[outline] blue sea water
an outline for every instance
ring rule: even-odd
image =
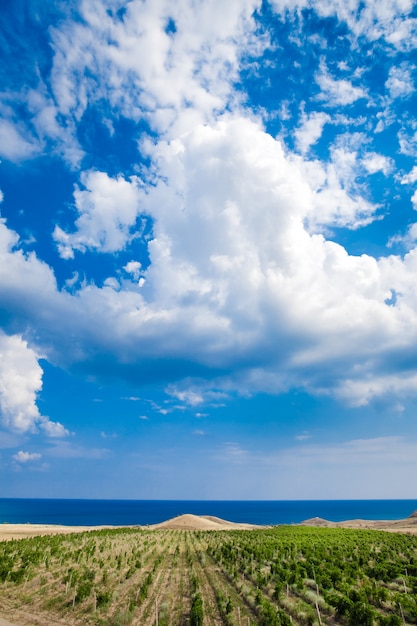
[[[216,516],[230,521],[269,525],[298,523],[313,517],[319,517],[332,521],[339,521],[355,519],[382,520],[404,519],[417,510],[417,500],[366,500],[314,501],[214,501],[102,500],[72,499],[0,499],[0,523],[28,523],[78,525],[144,525],[158,523],[185,513]]]

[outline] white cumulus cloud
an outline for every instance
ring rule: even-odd
[[[36,404],[37,396],[42,388],[42,378],[43,372],[38,362],[39,357],[20,336],[16,335],[9,336],[0,331],[0,415],[3,425],[7,428],[19,432],[36,431],[39,424],[49,436],[63,436],[69,433],[60,423],[50,422],[48,418],[41,416]]]
[[[54,231],[54,238],[57,243],[62,258],[72,258],[76,249],[82,252],[88,249],[93,249],[103,252],[113,252],[123,249],[131,237],[131,229],[135,224],[138,213],[138,180],[134,177],[127,181],[123,177],[111,178],[105,172],[90,171],[83,173],[81,179],[82,187],[76,189],[74,193],[75,203],[79,216],[75,223],[76,229],[74,233],[64,232],[58,225]]]
[[[127,4],[122,18],[117,11],[107,10],[106,4],[97,0],[81,3],[82,23],[69,20],[51,31],[55,53],[52,74],[52,85],[59,112],[70,119],[80,120],[89,103],[99,103],[104,98],[123,115],[134,120],[146,118],[158,132],[175,135],[210,119],[215,111],[223,109],[228,99],[232,97],[231,83],[237,76],[240,50],[252,45],[252,33],[255,25],[251,14],[258,5],[258,0],[230,0],[226,5],[220,0],[210,0],[196,5],[192,0],[147,2],[135,0]],[[101,77],[100,84],[93,77],[98,71]],[[168,24],[175,25],[169,33]]]
[[[246,394],[257,390],[276,392],[294,385],[347,398],[343,391],[350,386],[357,405],[383,394],[383,382],[397,370],[392,354],[417,348],[417,301],[415,293],[416,252],[412,249],[404,259],[395,256],[384,259],[351,255],[342,247],[308,225],[357,225],[365,215],[372,220],[374,208],[350,192],[359,160],[351,140],[333,149],[330,163],[311,162],[285,151],[281,143],[266,133],[260,125],[241,117],[225,116],[215,126],[201,125],[176,140],[158,143],[151,156],[159,166],[152,184],[133,193],[141,208],[153,221],[153,239],[148,242],[149,264],[143,272],[146,281],[140,288],[134,274],[140,269],[135,261],[122,264],[135,280],[105,282],[102,288],[85,282],[73,293],[59,291],[50,269],[35,257],[21,253],[16,235],[0,222],[0,296],[9,308],[16,326],[36,328],[37,341],[52,362],[68,367],[82,365],[85,371],[102,376],[108,363],[109,372],[143,381],[165,380],[172,396],[195,407],[214,390],[220,394],[237,389]],[[23,413],[22,428],[45,427],[35,406],[36,395],[41,387],[41,373],[36,357],[20,339],[13,339],[32,364],[29,370],[36,374],[29,393],[31,413]],[[401,395],[417,393],[417,380],[409,375],[402,387],[391,387]],[[113,194],[108,205],[111,216],[117,211]],[[387,305],[394,291],[397,295],[396,302]],[[120,184],[112,178],[110,188]],[[82,200],[86,207],[90,191]],[[49,433],[60,431],[48,425]],[[80,237],[81,227],[73,236]]]
[[[42,370],[38,363],[38,356],[30,349],[25,341],[17,335],[10,336],[0,333],[0,408],[2,420],[5,426],[23,432],[34,429],[36,422],[41,418],[36,403],[37,394],[42,389]]]
[[[31,453],[20,450],[19,452],[13,455],[13,459],[19,463],[26,463],[35,461],[39,461],[42,457],[43,456],[39,453]]]
[[[362,163],[366,170],[371,174],[381,172],[385,175],[388,175],[391,171],[393,167],[392,161],[387,157],[383,155],[376,153],[367,153],[362,160]]]

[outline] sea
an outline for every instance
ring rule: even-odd
[[[94,526],[99,525],[129,526],[134,525],[144,526],[162,522],[182,514],[209,515],[218,517],[229,521],[265,525],[296,524],[313,517],[319,517],[334,522],[355,519],[380,520],[391,520],[404,519],[417,510],[417,500],[293,500],[289,501],[273,500],[269,501],[207,500],[110,500],[88,499],[0,499],[0,523],[22,523]]]

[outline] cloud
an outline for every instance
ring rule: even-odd
[[[386,176],[392,171],[393,167],[392,160],[383,155],[375,153],[366,153],[362,160],[362,163],[368,173],[373,174],[378,172],[382,172]]]
[[[349,105],[360,99],[367,97],[366,91],[362,88],[353,86],[351,82],[345,79],[335,79],[330,76],[326,68],[322,66],[320,73],[317,74],[316,81],[321,90],[319,97],[320,99],[325,101],[327,105],[333,107],[342,105],[344,106]]]
[[[411,124],[410,127],[401,128],[398,134],[398,139],[400,146],[400,152],[408,156],[417,157],[417,133],[414,128],[414,124]]]
[[[409,373],[401,372],[401,374],[390,373],[386,374],[380,373],[379,375],[368,373],[363,379],[347,380],[342,381],[336,391],[336,396],[347,404],[355,407],[368,405],[375,399],[385,400],[388,404],[392,398],[405,398],[411,395],[416,397],[417,391],[417,373],[413,372]]]
[[[192,406],[217,401],[236,389],[243,393],[265,390],[276,393],[294,386],[347,398],[342,389],[357,382],[356,403],[377,397],[358,383],[373,376],[382,379],[398,366],[390,363],[392,351],[404,352],[417,346],[417,305],[414,286],[415,253],[412,249],[404,259],[395,256],[378,260],[366,255],[354,256],[316,230],[319,224],[355,227],[374,217],[375,207],[364,201],[354,181],[361,161],[356,148],[360,138],[346,140],[333,148],[329,164],[306,160],[289,153],[258,124],[243,118],[228,115],[212,126],[199,126],[179,139],[154,145],[152,157],[158,164],[157,174],[146,188],[139,191],[139,206],[153,221],[153,239],[148,242],[149,266],[142,272],[147,282],[140,288],[136,280],[115,281],[117,291],[108,281],[101,287],[85,282],[74,291],[59,290],[49,267],[33,255],[23,255],[16,235],[0,222],[0,295],[5,316],[13,319],[14,334],[30,328],[40,350],[52,363],[100,378],[119,377],[134,383],[165,382],[169,394]],[[42,426],[34,401],[41,386],[41,372],[35,356],[30,352],[37,383],[31,387],[32,417],[26,417],[25,427]],[[414,395],[417,385],[411,376],[407,390]],[[394,305],[386,304],[393,290],[399,295]]]
[[[254,24],[252,13],[258,4],[257,0],[230,1],[226,7],[218,0],[214,0],[198,5],[187,0],[173,4],[167,0],[156,3],[135,1],[129,3],[123,15],[118,12],[106,9],[102,2],[91,0],[80,6],[80,21],[62,21],[59,28],[51,28],[52,44],[55,53],[52,71],[52,86],[59,113],[70,119],[80,120],[89,105],[100,108],[105,101],[124,116],[132,120],[146,119],[158,133],[181,133],[210,118],[214,111],[223,109],[228,99],[232,97],[231,83],[237,78],[239,50],[250,47]],[[175,33],[167,29],[167,23],[175,23]]]
[[[316,143],[321,137],[324,125],[332,119],[328,115],[322,112],[312,112],[309,116],[303,115],[300,127],[296,130],[295,135],[296,144],[298,149],[302,154],[306,154],[310,147]]]
[[[385,464],[391,466],[395,464],[415,466],[417,443],[408,441],[399,436],[391,436],[350,440],[345,442],[325,444],[307,444],[281,451],[278,456],[265,459],[265,463],[290,464],[298,463],[304,468],[310,464],[316,464],[319,458],[321,465],[329,467],[346,466],[351,468],[356,467],[371,467],[376,464],[381,467]]]
[[[417,223],[412,223],[406,230],[405,234],[401,233],[393,236],[388,240],[387,246],[390,248],[394,245],[398,244],[408,251],[412,251],[416,248],[417,238]],[[415,194],[413,194],[411,198],[411,203],[414,210],[417,210],[415,207]],[[390,293],[394,294],[394,299],[396,299],[396,291],[395,289]]]
[[[35,423],[41,418],[36,404],[37,393],[42,389],[42,370],[38,363],[38,357],[19,336],[15,335],[10,337],[1,332],[0,337],[0,409],[3,424],[7,427],[23,432],[34,429]]]
[[[111,451],[106,448],[90,448],[79,445],[75,445],[67,441],[60,440],[62,441],[57,442],[45,451],[44,456],[45,456],[63,459],[75,459],[79,458],[81,459],[100,460],[109,458],[111,455]]]
[[[15,124],[11,121],[7,119],[0,119],[0,157],[16,162],[33,157],[39,150],[39,146],[36,141],[29,137],[25,136],[25,129],[21,127],[22,125]]]
[[[291,153],[278,138],[274,139],[244,107],[244,95],[233,87],[239,76],[241,54],[256,54],[266,43],[255,44],[253,10],[260,4],[250,0],[228,2],[226,8],[217,0],[196,5],[190,2],[130,2],[123,13],[105,9],[103,3],[92,0],[81,5],[79,19],[65,20],[49,30],[53,52],[50,101],[42,88],[30,92],[30,105],[40,140],[59,135],[65,125],[75,144],[91,109],[110,134],[116,133],[117,117],[146,122],[153,138],[138,138],[137,162],[127,177],[97,169],[84,170],[74,191],[75,218],[72,225],[63,220],[53,233],[62,260],[77,260],[88,251],[111,256],[114,272],[98,285],[91,280],[80,280],[77,274],[59,289],[52,269],[34,254],[24,254],[17,236],[0,221],[0,298],[5,328],[10,337],[29,337],[34,364],[41,353],[51,362],[97,379],[122,378],[133,384],[164,383],[169,394],[192,407],[218,400],[237,389],[243,394],[262,389],[277,392],[294,385],[346,398],[349,386],[357,403],[369,402],[384,390],[380,382],[391,375],[390,355],[415,349],[416,300],[413,291],[415,226],[411,227],[409,256],[383,259],[353,255],[332,240],[332,229],[357,229],[377,219],[379,207],[369,200],[365,186],[357,183],[364,174],[390,173],[393,164],[383,155],[369,151],[363,134],[344,135],[330,146],[327,162],[305,157],[321,136],[325,124],[343,124],[322,111],[304,114],[294,136],[299,154]],[[399,21],[411,12],[411,2],[309,2],[274,2],[276,11],[298,11],[309,5],[323,17],[335,15],[350,26],[350,35],[390,39],[392,46],[403,45]],[[323,61],[315,76],[325,105],[350,105],[369,95],[359,82],[363,67],[349,79],[339,79]],[[36,394],[42,389],[39,380],[31,389],[33,415],[25,420],[50,435],[64,434],[63,427],[41,419],[36,407]],[[400,65],[391,71],[386,86],[393,96],[409,89],[411,69]],[[118,254],[136,239],[150,259],[148,265]],[[141,216],[146,215],[153,225],[150,241],[143,239]],[[404,390],[393,384],[396,393],[416,393],[413,376]],[[397,301],[387,305],[392,293],[398,294]],[[176,29],[166,29],[171,19]]]
[[[414,166],[410,172],[402,177],[401,182],[401,184],[414,184],[417,180],[417,166]]]
[[[48,436],[60,437],[69,433],[61,424],[52,422],[47,418],[40,415],[36,402],[38,394],[42,388],[42,378],[43,372],[38,362],[39,357],[20,336],[16,335],[9,336],[0,331],[0,414],[3,425],[7,428],[17,432],[36,432],[38,426],[42,428]]]
[[[171,396],[175,397],[182,402],[184,402],[189,405],[195,407],[202,403],[204,399],[202,395],[192,390],[180,390],[171,386],[168,391]]]
[[[353,499],[358,498],[369,499],[393,497],[409,498],[408,481],[404,481],[404,475],[415,476],[417,471],[417,442],[398,436],[378,437],[316,443],[305,441],[298,442],[293,446],[270,451],[249,449],[242,455],[240,447],[236,448],[236,458],[234,458],[232,443],[229,457],[223,447],[215,457],[226,464],[222,468],[223,484],[230,484],[230,493],[233,493],[233,484],[241,484],[243,476],[250,489],[258,486],[257,496],[261,498],[293,499],[295,492],[299,498],[312,499],[338,499],[342,488],[345,497]],[[238,475],[233,472],[234,468],[239,471]],[[249,497],[243,493],[241,497]]]
[[[83,142],[83,136],[90,133],[90,114],[93,110],[111,136],[117,124],[113,113],[135,122],[143,120],[156,132],[174,136],[211,119],[213,115],[239,99],[232,86],[238,77],[241,50],[259,52],[261,39],[253,37],[255,23],[252,13],[258,6],[258,0],[230,0],[226,7],[218,0],[214,0],[196,5],[192,0],[145,2],[134,0],[127,4],[123,13],[98,0],[89,0],[71,8],[64,5],[43,11],[49,29],[39,29],[40,13],[28,21],[40,53],[51,61],[52,67],[47,77],[43,75],[44,64],[34,62],[30,43],[23,43],[17,53],[24,62],[24,87],[17,93],[10,85],[6,95],[7,106],[0,113],[0,155],[14,161],[30,158],[47,148],[49,153],[62,157],[74,170],[79,168],[83,158],[95,152],[97,146]],[[176,25],[174,29],[166,28],[169,23]],[[13,86],[14,73],[10,82]]]
[[[19,452],[13,455],[13,459],[19,463],[26,463],[35,461],[39,461],[42,457],[43,456],[39,453],[31,453],[23,451],[20,450]]]
[[[51,76],[43,77],[31,57],[30,43],[25,45],[25,89],[20,93],[10,92],[0,129],[5,139],[0,145],[12,160],[30,158],[44,149],[62,157],[74,168],[78,168],[88,152],[95,152],[96,146],[81,145],[84,131],[89,134],[89,115],[93,110],[111,136],[116,131],[118,116],[137,122],[143,120],[157,133],[174,138],[202,123],[208,123],[225,110],[239,109],[245,97],[233,88],[238,83],[241,60],[249,55],[256,57],[269,45],[268,38],[257,33],[254,13],[259,7],[259,0],[229,0],[226,10],[220,0],[213,0],[197,5],[190,0],[182,0],[173,4],[167,0],[156,3],[134,0],[128,3],[123,13],[109,8],[99,0],[89,0],[77,6],[78,12],[63,5],[46,12],[49,26],[46,34],[39,29],[39,15],[32,23],[42,44],[43,54],[51,56]],[[417,19],[410,17],[414,6],[411,0],[351,2],[347,5],[343,0],[273,0],[273,9],[288,16],[308,7],[322,17],[336,16],[339,21],[347,24],[352,45],[357,47],[360,36],[375,41],[382,38],[394,49],[407,50],[416,45]],[[366,92],[345,79],[335,80],[326,70],[317,76],[328,104],[350,104],[366,96]],[[23,110],[25,121],[15,122],[18,112]],[[60,240],[63,249],[69,253],[72,248]],[[63,239],[66,231],[62,229],[56,236]],[[176,24],[174,29],[167,28],[167,24]]]
[[[312,435],[309,434],[305,432],[306,433],[301,434],[296,436],[295,439],[299,441],[305,441],[309,439],[311,439]]]
[[[217,455],[216,458],[224,463],[228,464],[237,465],[242,465],[246,463],[250,458],[250,453],[246,450],[241,447],[239,443],[235,442],[226,442],[221,449]]]
[[[358,38],[364,37],[371,41],[375,41],[379,39],[384,39],[395,48],[402,50],[412,49],[415,45],[417,28],[415,18],[407,17],[413,10],[413,0],[366,0],[362,2],[355,0],[347,3],[343,0],[271,0],[271,4],[277,12],[284,13],[285,11],[298,12],[305,8],[314,10],[320,16],[325,18],[335,16],[341,22],[345,22],[351,32],[354,46],[359,45]]]
[[[132,176],[129,181],[120,176],[114,179],[109,177],[106,173],[94,171],[82,173],[81,180],[82,188],[77,188],[74,193],[75,203],[79,216],[75,223],[75,233],[64,232],[59,226],[55,227],[53,236],[58,245],[59,253],[64,259],[73,258],[75,249],[84,252],[89,248],[104,253],[119,251],[123,249],[132,236],[131,231],[136,222],[138,214],[138,179]]]
[[[415,91],[414,82],[411,73],[411,68],[403,65],[399,67],[391,67],[389,71],[389,76],[385,84],[390,94],[391,98],[405,98],[411,95]]]
[[[129,274],[131,274],[134,280],[139,281],[141,275],[142,265],[140,262],[136,261],[130,261],[122,268]]]
[[[61,423],[57,422],[50,421],[50,419],[46,417],[41,417],[38,424],[40,429],[43,430],[46,435],[51,438],[59,438],[64,437],[69,435],[70,433]]]

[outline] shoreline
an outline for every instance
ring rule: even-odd
[[[276,528],[287,524],[267,525],[260,525],[232,522],[212,516],[199,516],[191,514],[184,514],[154,525],[138,525],[116,526],[106,525],[84,526],[73,526],[46,524],[16,523],[0,522],[0,541],[7,540],[28,538],[38,536],[77,533],[107,529],[115,529],[124,528],[128,529],[155,530],[246,530]],[[342,528],[376,530],[413,534],[417,534],[417,511],[407,518],[399,520],[367,520],[359,519],[336,522],[329,521],[318,517],[314,517],[294,525],[295,526],[310,526],[328,528]]]

